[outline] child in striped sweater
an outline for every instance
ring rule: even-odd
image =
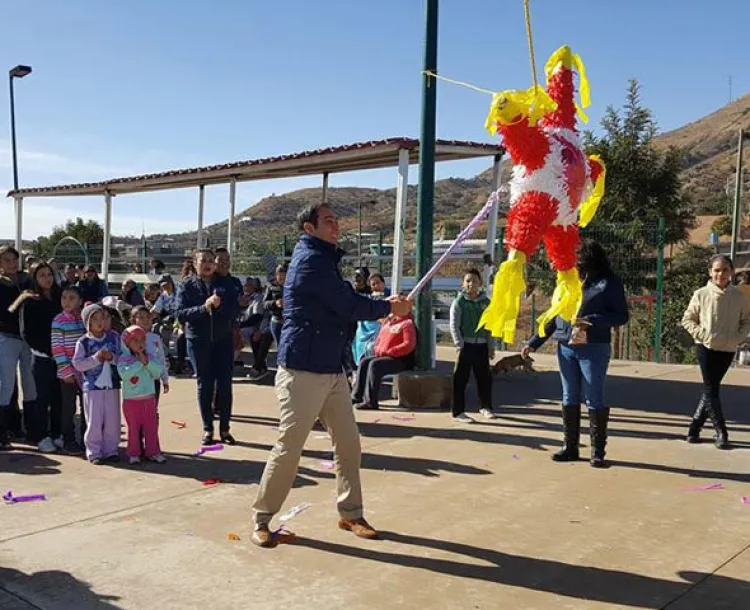
[[[82,375],[73,368],[72,361],[78,339],[86,333],[80,312],[81,297],[78,289],[72,285],[63,290],[61,300],[63,311],[54,318],[52,323],[51,340],[52,354],[57,366],[57,376],[61,385],[62,403],[60,429],[63,437],[52,440],[57,447],[68,453],[79,455],[83,453],[83,449],[76,439],[74,422],[76,407],[76,398],[80,394],[82,385]]]

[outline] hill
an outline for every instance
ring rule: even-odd
[[[743,126],[750,131],[750,93],[705,117],[678,129],[656,136],[656,146],[675,146],[685,150],[684,185],[690,194],[697,215],[725,214],[730,200],[726,193],[728,185],[733,194],[738,130]],[[329,189],[329,201],[336,209],[341,218],[343,230],[351,232],[356,228],[359,204],[362,205],[365,230],[371,232],[382,230],[387,238],[392,234],[396,189],[383,190],[369,188],[345,187]],[[444,226],[453,223],[463,224],[471,218],[486,200],[491,187],[491,170],[469,179],[452,178],[436,182],[435,192],[435,220]],[[237,217],[250,216],[252,220],[250,232],[270,238],[294,234],[294,222],[297,212],[307,204],[321,200],[322,190],[317,188],[300,190],[263,199],[255,205],[239,213]],[[411,186],[408,195],[409,205],[407,227],[407,234],[414,232],[417,188]],[[212,243],[222,243],[225,239],[227,223],[225,221],[206,227]],[[157,236],[193,243],[195,232],[181,235]],[[745,168],[750,167],[750,149],[745,157]]]

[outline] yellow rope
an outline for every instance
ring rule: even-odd
[[[448,77],[441,76],[431,71],[423,71],[422,74],[440,80],[465,87],[486,94],[493,95],[497,92],[478,87],[469,83],[448,78]]]
[[[524,0],[525,17],[526,25],[526,29],[531,62],[532,76],[534,88],[536,92],[538,85],[536,74],[537,74],[534,50],[531,24],[530,7],[530,0]]]

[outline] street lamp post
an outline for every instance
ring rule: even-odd
[[[23,78],[32,72],[32,67],[23,65],[18,65],[9,71],[10,112],[11,122],[11,136],[12,156],[13,178],[13,186],[15,191],[19,188],[18,178],[17,153],[16,137],[15,118],[14,85],[14,78]]]

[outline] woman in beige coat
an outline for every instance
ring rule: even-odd
[[[709,417],[715,430],[715,444],[720,449],[729,449],[727,430],[720,399],[720,384],[732,362],[738,345],[746,340],[750,331],[750,304],[741,291],[731,284],[734,267],[731,258],[725,255],[715,255],[710,262],[708,284],[694,293],[681,323],[697,343],[697,355],[703,380],[703,393],[688,430],[687,439],[689,443],[699,443],[699,433]]]

